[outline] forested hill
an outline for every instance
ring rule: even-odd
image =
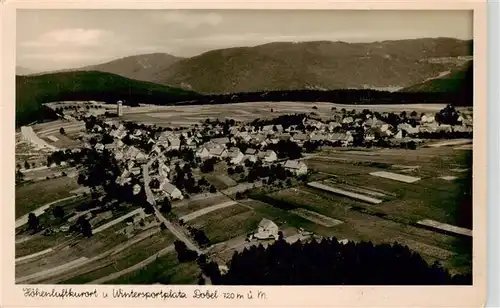
[[[48,74],[33,76],[16,76],[16,126],[23,125],[47,116],[42,104],[54,101],[84,100],[93,100],[114,103],[118,100],[126,100],[129,104],[138,103],[165,104],[173,103],[185,100],[195,99],[200,97],[197,93],[152,83],[134,80],[108,73],[95,71],[87,71],[85,72],[68,72]]]

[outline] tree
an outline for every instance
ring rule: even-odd
[[[211,185],[209,190],[211,194],[212,193],[216,193],[217,190],[216,189],[214,185]]]
[[[62,126],[59,131],[61,135],[65,135],[65,130]]]
[[[436,114],[436,119],[439,123],[444,124],[452,125],[456,125],[458,122],[459,115],[455,108],[451,105],[447,105],[446,107],[441,110],[440,111],[440,112]]]
[[[64,209],[60,206],[55,206],[53,210],[53,216],[58,219],[62,219],[65,215]]]
[[[418,115],[418,114],[415,110],[411,112],[410,116],[413,118],[413,117],[417,117]]]
[[[169,213],[171,211],[172,207],[171,202],[168,198],[164,198],[161,207],[161,212],[164,213]]]
[[[28,218],[28,229],[35,231],[37,231],[39,227],[39,218],[33,213],[29,213]]]
[[[177,253],[178,261],[182,263],[183,262],[187,262],[196,260],[198,258],[198,254],[195,251],[189,250],[184,242],[177,240],[174,242],[174,246]]]
[[[92,232],[92,228],[90,222],[83,216],[82,216],[78,218],[77,223],[81,232],[84,236],[89,238],[90,237],[93,235]]]
[[[25,161],[24,164],[24,168],[26,169],[30,169],[30,165],[28,161]]]
[[[18,169],[16,172],[15,178],[15,182],[16,184],[21,183],[24,179],[24,174]]]

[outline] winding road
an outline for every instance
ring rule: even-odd
[[[203,253],[190,239],[183,231],[177,228],[167,219],[166,219],[158,209],[153,195],[149,186],[150,179],[149,172],[149,165],[155,161],[153,160],[143,165],[143,171],[144,187],[147,198],[153,206],[156,217],[162,222],[163,222],[169,231],[180,240],[185,243],[187,247],[191,250],[195,251],[199,254]]]

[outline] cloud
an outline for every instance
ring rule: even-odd
[[[107,38],[112,37],[112,33],[103,30],[97,29],[71,28],[67,28],[65,29],[60,29],[47,32],[42,34],[34,40],[21,43],[21,46],[26,47],[38,48],[43,47],[57,47],[71,45],[69,46],[84,47],[88,47],[97,46],[105,42]]]
[[[152,20],[158,23],[163,24],[169,24],[190,29],[195,29],[202,26],[216,26],[222,22],[222,16],[218,14],[214,13],[182,12],[184,11],[170,11],[165,13],[154,13],[152,16]]]
[[[30,60],[46,60],[69,63],[74,62],[78,62],[84,60],[92,60],[101,58],[105,55],[100,55],[91,53],[79,52],[55,52],[51,53],[43,52],[38,53],[29,53],[22,55],[21,59]]]

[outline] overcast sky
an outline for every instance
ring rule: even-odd
[[[472,39],[472,13],[467,11],[254,11],[217,10],[219,11],[100,10],[19,10],[17,17],[17,65],[39,71],[77,67],[104,62],[125,56],[157,52],[164,52],[183,57],[189,57],[214,49],[239,46],[251,46],[276,41],[301,41],[324,40],[354,42],[367,42],[383,40],[428,37],[453,37],[461,39]]]

